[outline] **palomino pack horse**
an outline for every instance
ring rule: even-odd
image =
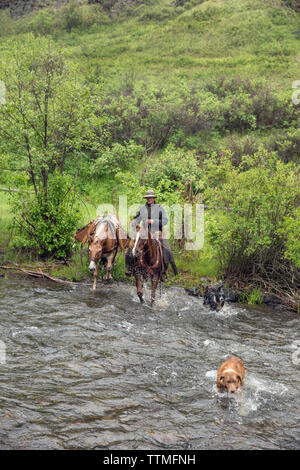
[[[151,305],[153,305],[155,298],[155,292],[161,275],[164,270],[162,250],[161,242],[153,236],[149,230],[144,228],[137,228],[136,237],[134,241],[134,245],[132,249],[132,255],[135,260],[133,268],[133,273],[136,280],[137,294],[142,304],[144,302],[143,295],[143,279],[151,277]]]
[[[95,290],[96,286],[99,268],[99,260],[101,259],[106,265],[106,273],[103,277],[104,280],[112,280],[111,271],[119,247],[122,251],[129,244],[129,238],[122,228],[118,219],[112,215],[105,215],[103,216],[99,216],[74,234],[74,245],[76,241],[80,241],[82,247],[88,240],[89,252],[89,270],[94,274],[93,290]]]

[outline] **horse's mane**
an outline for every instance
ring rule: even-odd
[[[150,230],[146,228],[141,228],[140,235],[142,235],[142,238],[147,240],[149,252],[149,253],[152,258],[155,254],[154,251],[154,247],[156,244],[156,242],[152,235]]]

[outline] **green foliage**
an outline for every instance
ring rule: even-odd
[[[287,162],[290,161],[294,161],[299,163],[300,147],[300,128],[298,123],[298,127],[294,128],[292,127],[285,132],[279,133],[272,136],[271,144],[283,161]]]
[[[17,220],[23,219],[20,229],[22,236],[19,240],[19,245],[36,249],[39,254],[45,256],[66,257],[69,252],[76,215],[71,212],[75,196],[70,188],[70,182],[63,174],[66,167],[72,167],[73,175],[78,172],[83,151],[92,156],[97,155],[102,146],[102,118],[94,113],[95,98],[91,99],[89,87],[80,82],[76,73],[76,69],[68,63],[62,51],[55,48],[53,42],[40,38],[38,42],[32,35],[22,41],[11,41],[6,44],[5,60],[1,63],[1,74],[6,86],[6,103],[0,107],[0,148],[3,164],[7,166],[9,172],[14,166],[17,170],[21,168],[25,171],[8,173],[6,181],[10,186],[17,185],[25,190],[16,195],[14,204]],[[23,197],[27,190],[26,203]]]
[[[106,115],[105,129],[110,136],[109,145],[131,140],[146,147],[147,152],[163,148],[170,142],[180,147],[193,148],[206,154],[223,147],[222,140],[234,132],[241,140],[246,132],[254,135],[253,152],[264,142],[267,132],[271,137],[277,129],[284,130],[279,142],[269,139],[268,149],[277,151],[284,160],[296,159],[299,139],[296,133],[300,107],[291,103],[291,77],[298,78],[295,52],[299,47],[299,33],[300,23],[297,15],[282,7],[279,1],[262,2],[258,0],[230,0],[226,2],[192,0],[174,9],[174,2],[166,0],[133,1],[101,0],[81,4],[70,2],[58,10],[49,8],[38,11],[17,20],[12,20],[5,12],[0,14],[0,35],[5,36],[32,31],[36,34],[50,34],[59,44],[63,43],[73,61],[79,63],[91,90],[94,85],[104,81],[105,96],[98,107],[101,116]],[[124,82],[124,77],[133,74],[134,80]],[[235,153],[242,142],[236,142]],[[241,157],[242,148],[236,160]]]
[[[183,188],[192,186],[194,193],[198,188],[198,182],[200,174],[200,171],[196,156],[194,151],[187,151],[180,149],[176,149],[174,145],[170,144],[167,148],[158,155],[149,159],[147,167],[143,179],[145,185],[156,188],[165,186],[171,191],[181,191]]]
[[[29,182],[29,177],[26,171],[19,171],[22,170],[12,158],[7,154],[0,154],[0,185],[7,186],[8,188],[27,187]]]
[[[298,12],[300,12],[300,7],[299,0],[282,0],[282,2],[288,6],[288,7],[293,9]]]
[[[259,288],[247,288],[240,296],[240,301],[243,303],[247,303],[251,305],[260,304],[264,303],[263,302],[263,294]]]
[[[63,26],[67,31],[69,33],[71,32],[73,28],[77,28],[81,26],[82,24],[82,17],[79,10],[77,2],[73,1],[71,1],[64,7],[63,8],[62,14],[63,20]]]
[[[297,208],[292,216],[288,216],[283,219],[282,227],[279,232],[285,239],[285,251],[284,253],[285,257],[291,260],[292,264],[298,268],[300,268],[300,209]]]
[[[7,9],[5,10],[0,11],[0,37],[4,37],[9,35],[15,31],[14,24],[10,16],[9,10]]]
[[[112,140],[120,142],[131,139],[144,145],[150,150],[160,148],[171,142],[178,146],[189,148],[207,149],[207,136],[212,141],[233,132],[238,133],[268,130],[278,128],[284,129],[290,127],[298,118],[300,109],[293,105],[290,94],[280,92],[271,88],[264,80],[222,79],[212,80],[208,83],[200,83],[196,86],[183,81],[163,87],[153,87],[139,84],[132,78],[129,84],[128,79],[117,92],[110,92],[103,103],[102,110],[106,117],[106,126]],[[289,143],[297,142],[297,135],[288,135]],[[288,151],[278,147],[282,155]]]
[[[195,153],[191,151],[185,151],[181,149],[176,149],[174,145],[170,144],[167,148],[157,155],[151,155],[140,172],[124,171],[119,171],[116,175],[115,181],[121,185],[123,193],[127,194],[129,204],[133,204],[142,199],[145,192],[150,188],[154,189],[160,201],[169,205],[182,203],[198,192],[201,185],[199,180],[200,176],[200,170]]]
[[[11,236],[12,228],[10,225],[12,215],[11,210],[9,204],[9,194],[6,192],[0,192],[0,245],[1,249],[6,245],[8,244]]]
[[[74,0],[62,4],[59,8],[55,7],[41,8],[17,19],[12,19],[8,10],[0,11],[0,37],[15,35],[22,33],[33,33],[37,35],[54,35],[61,34],[66,32],[70,34],[75,31],[80,31],[89,28],[97,27],[99,25],[105,24],[109,21],[107,13],[98,5],[91,5],[81,4]]]
[[[224,274],[236,276],[240,274],[246,276],[253,276],[268,272],[270,276],[276,276],[278,269],[285,257],[289,256],[296,266],[300,259],[296,257],[297,235],[296,223],[292,223],[298,214],[297,207],[300,197],[299,176],[295,170],[295,166],[291,164],[285,164],[272,155],[262,150],[251,157],[243,157],[240,167],[234,167],[231,163],[229,154],[220,159],[213,157],[206,165],[206,184],[205,197],[210,206],[208,218],[208,233],[209,241],[215,249]]]
[[[95,162],[93,168],[93,174],[97,176],[110,175],[114,175],[120,171],[129,169],[135,162],[140,161],[144,152],[143,146],[135,144],[135,141],[130,141],[122,145],[118,143],[114,143],[111,148],[106,148],[101,155]]]
[[[41,38],[37,41],[31,34],[21,41],[10,41],[5,44],[6,50],[0,69],[0,75],[6,85],[6,104],[0,107],[0,151],[10,154],[13,162],[18,166],[26,167],[36,193],[42,188],[46,194],[48,176],[58,167],[63,173],[66,163],[70,160],[74,169],[83,150],[91,155],[96,156],[102,147],[102,132],[103,118],[95,113],[94,107],[97,101],[95,97],[91,99],[89,87],[80,82],[77,69],[68,62],[63,51],[56,48],[52,41]]]
[[[78,208],[74,191],[74,183],[71,177],[62,175],[57,170],[49,178],[47,199],[42,191],[37,196],[24,192],[18,193],[12,196],[12,208],[18,214],[16,218],[18,231],[18,235],[14,242],[14,246],[30,249],[42,256],[52,256],[56,258],[64,258],[69,256],[72,246],[73,241],[72,237],[75,231],[79,217]]]
[[[56,20],[57,16],[55,10],[45,9],[47,10],[40,10],[35,14],[30,16],[30,19],[28,19],[28,30],[37,34],[48,35],[52,32],[55,27]]]

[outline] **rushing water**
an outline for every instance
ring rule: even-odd
[[[122,284],[113,284],[107,287],[99,285],[96,293],[82,285],[69,286],[15,279],[0,279],[0,337],[3,352],[6,347],[6,363],[0,364],[0,449],[262,449],[300,449],[299,422],[300,349],[299,320],[297,314],[273,311],[265,308],[228,305],[219,313],[208,311],[199,299],[188,296],[183,289],[163,289],[161,298],[157,290],[157,302],[153,309],[139,304],[134,287]],[[231,354],[241,357],[247,368],[242,396],[218,394],[215,387],[217,367]]]

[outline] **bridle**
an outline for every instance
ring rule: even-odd
[[[106,250],[104,253],[106,254],[110,253],[114,250],[119,246],[117,242],[116,242],[114,246],[109,250]],[[94,257],[89,257],[89,260],[95,262],[95,263],[99,262],[99,260],[101,257],[98,259],[97,259]],[[102,254],[103,252],[103,250],[101,250]]]

